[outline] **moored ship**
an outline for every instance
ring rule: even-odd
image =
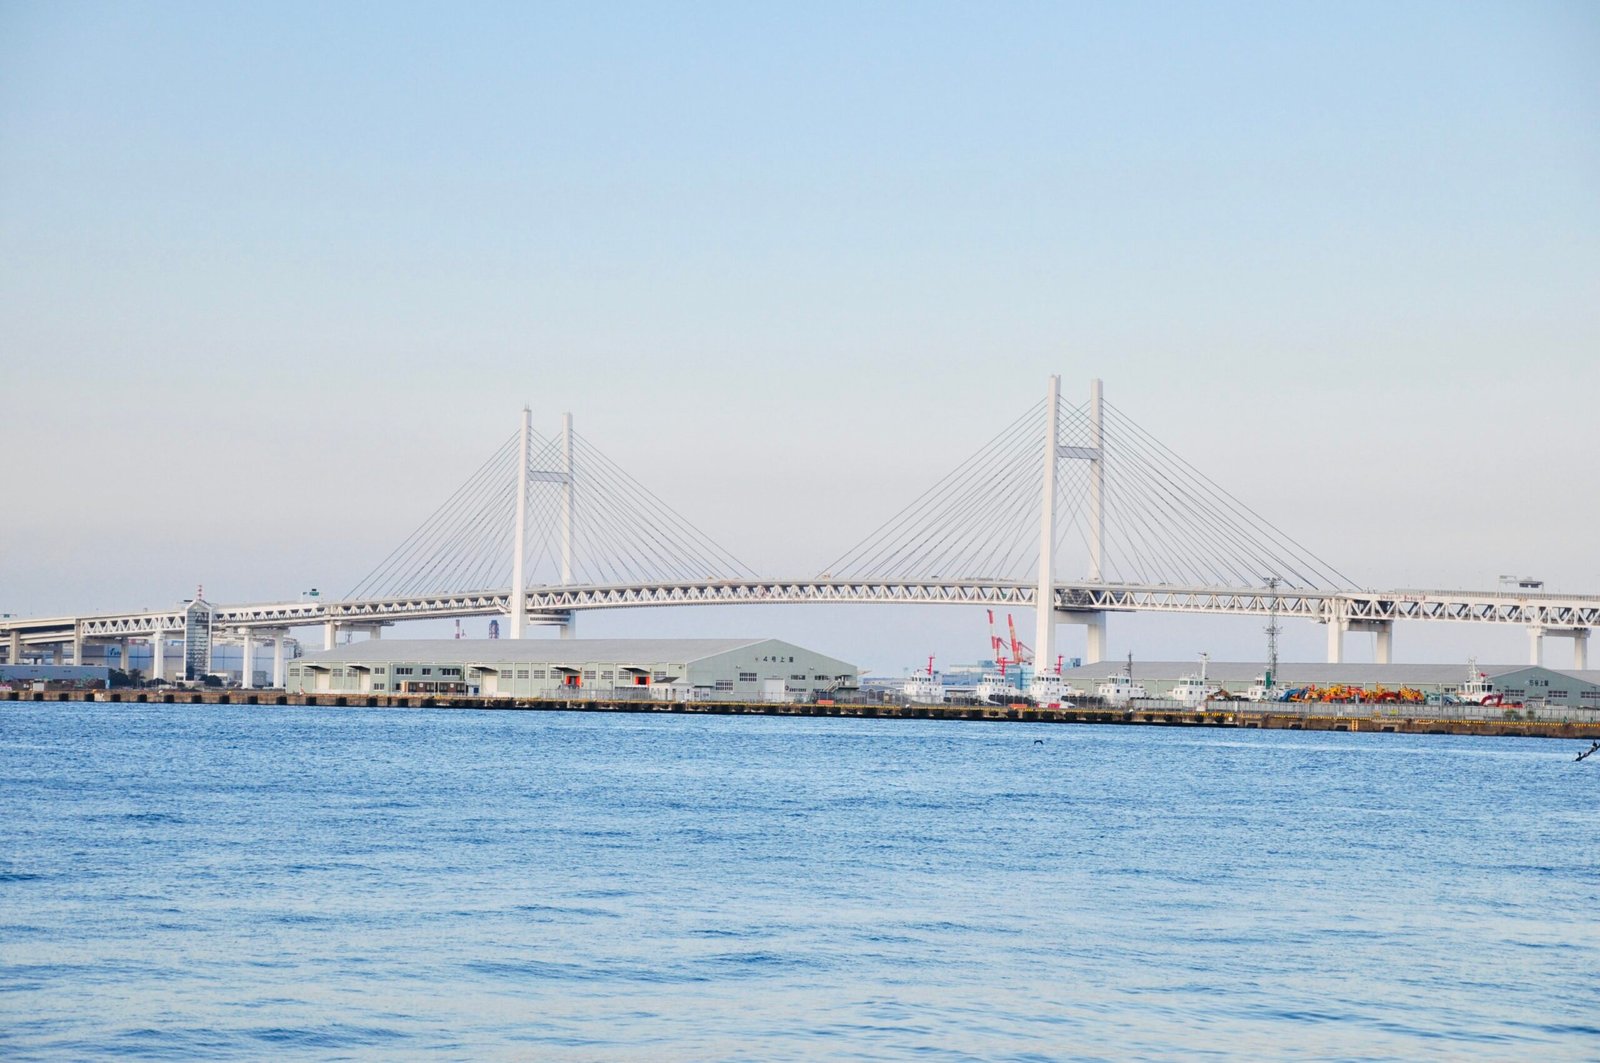
[[[923,704],[943,704],[946,699],[946,690],[942,679],[933,669],[934,658],[930,656],[925,670],[916,672],[908,676],[902,688],[903,695],[910,702]]]
[[[1182,677],[1172,689],[1169,696],[1186,707],[1194,707],[1202,705],[1208,700],[1219,693],[1219,688],[1207,684],[1206,673],[1210,655],[1203,652],[1200,656],[1201,666],[1198,674],[1192,674]]]
[[[1480,672],[1475,657],[1468,660],[1468,678],[1452,695],[1457,702],[1483,706],[1507,706],[1504,693],[1496,690],[1486,673]]]
[[[1081,697],[1083,692],[1075,687],[1070,686],[1058,672],[1037,672],[1029,683],[1029,699],[1034,705],[1044,708],[1069,708],[1074,707],[1073,697]]]
[[[1022,700],[1022,693],[1015,683],[1010,680],[1003,670],[998,672],[988,672],[984,673],[976,689],[976,698],[981,704],[1004,705],[1016,703]]]
[[[1109,676],[1096,686],[1096,696],[1109,705],[1115,706],[1126,705],[1133,700],[1147,698],[1148,694],[1143,685],[1135,682],[1132,678],[1131,659],[1127,670]]]

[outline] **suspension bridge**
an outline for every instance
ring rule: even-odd
[[[0,618],[0,651],[11,664],[44,653],[81,663],[90,644],[120,643],[125,662],[131,642],[148,639],[154,648],[152,675],[165,675],[165,641],[182,636],[242,642],[247,686],[259,643],[271,644],[273,684],[282,685],[285,640],[290,629],[320,626],[329,649],[345,630],[379,636],[383,627],[402,621],[494,616],[507,618],[510,638],[522,638],[530,625],[555,625],[569,638],[585,610],[760,603],[1012,606],[1035,610],[1035,659],[1055,661],[1058,624],[1083,625],[1088,663],[1105,660],[1107,616],[1118,613],[1157,612],[1298,618],[1326,625],[1329,662],[1342,661],[1347,632],[1374,633],[1378,663],[1391,661],[1396,621],[1522,625],[1528,631],[1530,663],[1542,663],[1545,637],[1571,638],[1576,669],[1586,669],[1589,632],[1600,623],[1600,595],[1553,595],[1525,587],[1519,592],[1363,589],[1151,435],[1105,397],[1098,379],[1081,405],[1062,400],[1058,376],[1049,378],[1046,395],[849,550],[804,578],[770,578],[755,573],[576,431],[569,413],[554,437],[537,433],[525,408],[521,425],[435,511],[348,593],[338,598],[228,605],[194,601],[165,610],[40,618]]]

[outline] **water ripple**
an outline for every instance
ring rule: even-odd
[[[1600,941],[1590,917],[1600,870],[1580,839],[1600,814],[1600,794],[1559,749],[1540,740],[936,723],[275,708],[267,712],[0,702],[0,776],[6,787],[8,829],[0,885],[0,1057],[207,1059],[394,1057],[608,1059],[1592,1059]]]

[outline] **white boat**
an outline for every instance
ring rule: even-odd
[[[1268,683],[1266,674],[1257,675],[1253,684],[1245,692],[1243,696],[1245,701],[1254,702],[1265,702],[1275,700],[1279,689],[1276,685]]]
[[[1207,700],[1218,692],[1218,688],[1207,685],[1206,672],[1209,659],[1208,654],[1200,654],[1201,668],[1198,675],[1192,674],[1182,677],[1172,689],[1169,696],[1186,707],[1195,707],[1203,705]]]
[[[930,657],[926,670],[913,673],[907,677],[902,689],[903,695],[912,703],[943,704],[946,698],[946,690],[941,678],[933,669],[933,658]]]
[[[1108,677],[1096,687],[1096,696],[1110,705],[1127,705],[1131,700],[1147,698],[1148,694],[1142,684],[1135,683],[1130,675],[1118,673]]]
[[[1029,698],[1037,707],[1056,708],[1072,708],[1075,704],[1069,699],[1075,696],[1082,696],[1082,691],[1068,685],[1059,673],[1042,672],[1035,674],[1029,685]]]
[[[1016,685],[1006,677],[1003,672],[990,672],[984,674],[976,690],[976,699],[982,704],[1005,705],[1016,703],[1022,700],[1022,693]]]
[[[1454,695],[1459,702],[1478,705],[1498,705],[1503,703],[1503,694],[1495,690],[1487,675],[1478,670],[1475,658],[1468,658],[1468,680],[1457,688]]]

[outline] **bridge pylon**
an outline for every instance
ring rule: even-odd
[[[1105,535],[1105,463],[1102,380],[1095,378],[1090,381],[1087,446],[1063,445],[1060,440],[1060,376],[1049,376],[1045,406],[1045,446],[1043,463],[1038,585],[1036,593],[1035,669],[1053,668],[1057,655],[1056,624],[1063,621],[1086,625],[1086,661],[1099,664],[1106,654],[1106,614],[1102,611],[1063,611],[1055,609],[1054,547],[1057,536],[1057,506],[1060,460],[1085,460],[1088,465],[1088,520],[1089,582],[1103,582]]]
[[[533,624],[560,624],[564,638],[573,635],[572,611],[564,605],[549,606],[550,595],[575,586],[633,586],[692,580],[755,578],[750,570],[574,430],[572,414],[563,414],[560,434],[547,438],[531,426],[531,410],[524,408],[518,432],[513,434],[371,573],[339,601],[369,603],[354,612],[340,609],[341,619],[385,612],[405,600],[411,614],[483,615],[481,605],[492,601],[492,612],[510,619],[508,636],[519,639]],[[468,614],[455,614],[445,599],[473,601]]]
[[[511,591],[508,602],[510,639],[523,639],[527,620],[527,594],[526,561],[528,550],[527,514],[530,485],[534,481],[554,482],[560,486],[560,575],[562,587],[573,583],[574,476],[572,414],[564,413],[562,419],[561,463],[559,468],[538,470],[532,468],[531,436],[531,408],[525,405],[522,412],[519,458],[515,464],[516,474]],[[572,638],[575,632],[575,616],[569,612],[559,625],[562,638]]]
[[[520,435],[519,457],[515,464],[516,474],[512,583],[509,604],[509,637],[514,640],[523,638],[526,615],[526,584],[525,565],[527,549],[526,525],[530,467],[531,407],[524,405],[522,412]]]

